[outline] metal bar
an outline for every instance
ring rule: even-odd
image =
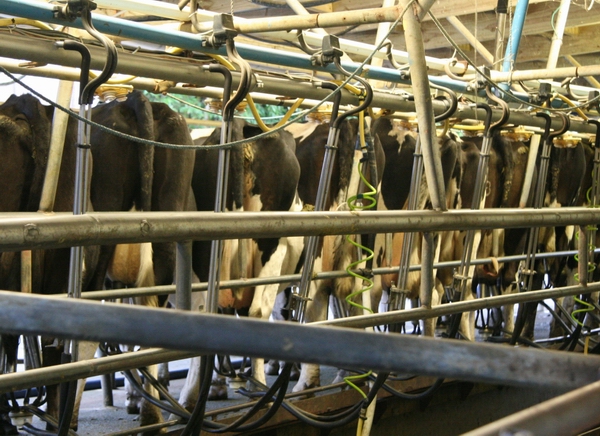
[[[553,26],[554,28],[554,32],[546,66],[547,69],[551,69],[556,67],[558,60],[561,46],[562,46],[564,31],[566,26],[571,0],[561,0],[557,17],[556,22]]]
[[[398,6],[384,8],[364,9],[316,14],[250,19],[242,21],[234,21],[234,26],[237,31],[241,33],[251,33],[275,31],[287,31],[293,29],[304,30],[302,29],[322,28],[355,25],[370,24],[385,22],[393,22],[399,18],[405,8]]]
[[[519,293],[474,299],[474,300],[449,303],[440,305],[432,309],[419,308],[371,315],[364,315],[341,319],[331,320],[313,323],[313,325],[324,325],[342,327],[364,328],[370,326],[390,324],[430,318],[482,309],[487,309],[526,302],[541,301],[546,299],[577,295],[584,293],[600,291],[600,283],[589,283],[587,287],[577,286],[572,286],[548,290],[524,292]]]
[[[576,67],[577,71],[579,72],[582,67],[583,67],[573,56],[569,55],[564,55],[564,57],[569,63],[575,67]],[[591,86],[596,88],[600,88],[600,82],[593,77],[591,76],[584,76],[585,78]],[[564,76],[567,77],[572,77],[570,76]]]
[[[518,52],[524,24],[529,4],[529,0],[518,0],[514,13],[512,26],[508,43],[506,49],[504,60],[502,66],[502,71],[507,72],[512,70]]]
[[[275,329],[272,322],[182,311],[172,311],[107,303],[103,304],[84,301],[59,299],[0,291],[0,331],[5,333],[42,334],[86,340],[102,340],[118,342],[133,342],[143,346],[166,347],[198,353],[210,352],[299,361],[348,368],[370,368],[376,371],[395,371],[455,378],[468,381],[523,386],[569,388],[579,387],[598,380],[600,357],[563,352],[506,347],[462,341],[448,341],[404,335],[384,335],[351,329],[328,328],[292,323],[278,323]],[[61,317],[62,323],[54,322],[57,316]]]
[[[40,211],[49,212],[53,210],[63,152],[66,133],[69,117],[65,112],[56,110],[53,115],[51,139],[47,166],[39,208]],[[60,80],[56,99],[57,103],[66,107],[70,107],[73,88],[73,81]],[[79,80],[76,75],[73,80]]]
[[[497,70],[501,69],[506,25],[506,20],[508,5],[508,0],[498,0],[496,11],[497,15],[497,21],[495,39],[494,60],[493,69]]]
[[[596,407],[600,399],[600,382],[595,382],[581,388],[549,400],[479,428],[463,434],[463,436],[494,436],[502,434],[521,435],[579,434],[600,423]]]
[[[130,39],[177,47],[200,52],[226,55],[225,48],[215,49],[204,47],[200,36],[171,29],[163,29],[145,24],[101,15],[94,14],[93,18],[97,28],[101,28],[104,33],[124,39]],[[310,57],[306,55],[261,47],[256,47],[250,44],[236,43],[240,56],[250,61],[272,63],[286,67],[328,72],[334,74],[338,73],[334,66],[320,67],[312,65]],[[54,16],[54,7],[49,4],[41,3],[30,0],[5,0],[0,3],[0,13],[34,19],[53,24],[66,25],[65,21]],[[395,69],[372,66],[365,70],[363,75],[364,79],[371,79],[401,83],[405,83]],[[432,76],[428,79],[435,83],[452,89],[458,92],[470,92],[468,83]],[[342,66],[349,71],[357,70],[359,64],[347,62],[342,62]],[[67,23],[71,27],[82,28],[81,19]],[[185,83],[197,83],[198,77],[197,73]],[[3,54],[13,50],[7,43],[3,48]],[[17,52],[13,55],[4,54],[9,57],[20,58],[24,56]],[[528,102],[529,97],[525,94],[517,94],[521,98]],[[552,84],[554,89],[561,89],[560,83]],[[361,45],[358,43],[352,42],[348,47]],[[366,45],[372,52],[373,46]],[[343,49],[350,52],[345,45]],[[585,93],[592,89],[586,88]]]
[[[422,307],[428,308],[432,308],[432,293],[434,289],[434,275],[433,266],[435,249],[434,236],[430,231],[423,234],[422,243],[422,252],[421,256],[422,270],[421,277],[420,298]]]
[[[89,291],[82,293],[82,299],[95,300],[112,300],[120,298],[166,294],[173,294],[176,290],[174,285],[164,285],[166,286],[145,287],[96,291]],[[300,274],[292,274],[279,276],[229,280],[221,282],[221,286],[226,289],[232,288],[251,287],[261,285],[297,282],[301,276]],[[321,280],[345,277],[350,275],[344,270],[339,271],[324,272],[313,275],[313,280]],[[576,250],[562,252],[540,253],[537,256],[538,259],[559,257],[577,255]],[[434,263],[433,267],[437,269],[442,268],[451,268],[459,266],[462,261],[448,261],[442,262]],[[395,267],[388,267],[384,268],[375,268],[371,271],[374,275],[389,274],[394,273],[399,268]],[[520,261],[525,259],[526,255],[516,255],[497,258],[498,262],[503,262]],[[207,282],[192,284],[192,291],[198,292],[207,290]],[[493,261],[489,258],[484,259],[476,259],[471,262],[472,265],[478,265],[487,264]],[[409,271],[417,271],[421,269],[421,265],[413,265],[408,268]],[[596,249],[595,252],[600,254],[600,249]],[[62,297],[67,296],[63,294],[57,297]]]
[[[571,224],[576,225],[594,224],[600,221],[600,210],[595,208],[575,207],[564,207],[560,211],[549,209],[517,209],[449,210],[442,213],[430,210],[414,211],[360,211],[346,212],[330,211],[305,213],[299,212],[231,212],[220,214],[209,212],[95,212],[77,216],[66,213],[56,213],[48,217],[37,213],[7,213],[0,215],[0,250],[20,250],[30,248],[58,248],[76,245],[102,245],[141,242],[166,242],[176,240],[203,240],[243,238],[254,238],[340,234],[385,233],[413,231],[417,232],[455,230],[531,227],[542,227]]]
[[[183,22],[191,20],[189,11],[181,11],[173,5],[163,2],[150,0],[146,1],[128,0],[97,0],[96,4],[101,7],[139,12],[143,14],[147,13],[151,9],[155,15]],[[365,58],[373,52],[374,45],[339,38],[340,47],[345,53]],[[212,30],[214,18],[218,13],[199,9],[196,13],[196,19],[206,27],[200,30],[208,31]],[[324,33],[307,31],[303,33],[306,42],[314,46],[321,47]],[[264,36],[297,43],[297,39],[293,32],[279,31],[277,32],[270,32]],[[443,71],[447,64],[447,60],[427,57],[428,67],[433,70]],[[407,62],[408,53],[400,50],[392,50],[394,57],[400,62]],[[449,66],[453,72],[461,74],[465,73],[464,67]],[[378,51],[374,57],[383,60],[387,58],[385,51]],[[235,16],[233,21],[242,24],[247,20],[241,17]],[[382,7],[393,6],[393,4],[387,5],[383,3]],[[433,0],[425,0],[424,4]],[[470,66],[469,71],[473,72]]]
[[[176,245],[176,308],[183,310],[191,310],[192,275],[192,244],[190,240],[185,242],[178,242]]]
[[[425,59],[425,53],[420,22],[413,8],[404,17],[403,22],[406,44],[409,55],[410,71],[419,128],[419,136],[421,143],[425,172],[428,182],[429,196],[434,210],[446,210],[444,181],[440,155],[437,149],[437,137],[434,118],[434,114]],[[402,4],[406,5],[408,1],[404,0]]]
[[[205,87],[223,87],[223,76],[205,71],[196,63],[159,59],[139,54],[120,53],[117,72],[130,75],[172,80],[184,84],[197,83]],[[2,33],[3,47],[3,55],[19,59],[23,58],[45,64],[55,64],[78,68],[80,61],[74,52],[58,51],[52,42],[37,40],[35,44],[25,37]],[[328,91],[315,86],[310,82],[296,82],[285,79],[274,78],[262,75],[258,77],[263,85],[261,92],[277,95],[284,95],[288,97],[322,99],[328,95]],[[415,104],[394,94],[375,91],[373,102],[374,106],[405,112],[415,111]],[[544,128],[545,123],[543,119],[512,110],[508,122],[515,124]],[[22,74],[39,75],[45,77],[61,77],[58,72],[48,67],[30,68],[19,68],[16,62],[8,66],[10,71]],[[394,69],[379,69],[388,71],[385,75],[370,74],[377,67],[369,67],[364,78],[392,82],[405,83]],[[454,116],[463,119],[483,119],[485,115],[482,109],[461,105]],[[431,82],[462,92],[468,92],[466,83],[440,78],[430,77]],[[104,50],[91,46],[91,69],[101,69],[104,61]],[[222,96],[222,92],[209,89],[204,93],[203,88],[177,88],[178,93],[214,96]],[[595,133],[595,127],[580,121],[572,120],[571,129],[584,133]],[[137,78],[133,84],[137,87],[152,91],[156,84],[155,80]],[[342,92],[341,104],[359,105],[358,97],[348,92]],[[432,104],[436,114],[441,114],[447,109],[443,102],[433,100]],[[232,72],[234,86],[239,82],[239,73]],[[499,112],[493,110],[493,121],[500,118]],[[559,129],[561,123],[555,120],[552,129]],[[76,72],[64,79],[77,78],[80,74]],[[519,98],[528,101],[528,95],[517,94]],[[273,100],[265,103],[281,104],[281,100]]]
[[[194,357],[196,353],[158,349],[147,349],[131,353],[127,353],[90,360],[84,360],[55,366],[38,368],[23,371],[0,375],[0,393],[13,392],[33,386],[46,385],[97,376],[123,370],[132,369],[155,364]]]
[[[589,256],[588,236],[588,232],[586,226],[578,226],[578,259],[577,257],[578,264],[578,273],[579,283],[583,286],[587,286],[588,282],[588,271],[589,261],[588,254]]]
[[[494,57],[487,49],[471,32],[456,16],[449,16],[445,18],[478,52],[485,60],[488,64],[493,65],[494,61]]]

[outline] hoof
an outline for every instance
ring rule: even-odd
[[[278,361],[276,360],[269,360],[265,365],[265,373],[266,375],[275,376],[279,374],[280,366]]]
[[[228,395],[227,388],[225,385],[212,385],[210,388],[208,396],[208,400],[211,401],[219,401],[228,399]]]
[[[290,373],[290,380],[293,381],[298,381],[300,377],[300,369],[299,364],[295,363],[294,363]]]
[[[310,385],[303,382],[304,383],[297,383],[294,387],[292,391],[295,393],[300,392],[320,386],[320,384],[315,383],[311,383]],[[305,398],[313,397],[315,395],[313,394],[309,394],[311,395],[306,395]]]
[[[127,414],[132,415],[139,415],[141,410],[140,405],[140,399],[128,399],[125,404],[126,408]]]

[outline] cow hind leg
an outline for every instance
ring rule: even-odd
[[[140,425],[144,426],[163,422],[163,417],[160,408],[143,398],[141,405],[140,416]],[[150,394],[153,398],[158,399],[159,395],[158,391],[148,379],[147,377],[144,383],[144,388],[148,394]],[[158,377],[158,365],[149,365],[147,370],[151,377],[156,380]],[[156,431],[146,432],[141,433],[147,435],[151,435],[163,433],[165,429]]]

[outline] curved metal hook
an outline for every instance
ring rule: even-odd
[[[77,41],[69,40],[61,41],[56,43],[56,47],[61,47],[66,50],[70,50],[79,52],[81,56],[80,79],[79,78],[80,87],[79,104],[83,105],[88,103],[83,101],[83,92],[87,85],[89,81],[89,76],[91,57],[89,49],[83,44]]]
[[[486,114],[484,121],[485,136],[489,134],[491,122],[492,114],[492,110],[490,106],[486,103],[476,103],[476,108],[485,110]]]
[[[337,117],[333,125],[334,128],[338,128],[341,122],[346,118],[350,116],[360,112],[366,109],[371,103],[373,99],[373,92],[372,88],[368,82],[363,78],[356,75],[355,78],[363,85],[366,94],[363,101],[359,106],[344,113]],[[334,63],[338,69],[341,73],[347,76],[351,76],[351,73],[345,70],[342,66],[339,58],[334,59]]]
[[[536,117],[540,117],[545,119],[546,122],[545,125],[543,137],[545,139],[547,139],[550,133],[551,123],[552,125],[552,119],[549,114],[548,114],[544,112],[539,112],[535,114]]]
[[[340,104],[341,100],[341,92],[337,92],[334,97],[331,118],[329,123],[334,123],[337,118]],[[335,83],[329,82],[322,82],[321,87],[325,89],[329,89],[334,91],[339,87]]]
[[[223,116],[228,118],[225,120],[232,120],[234,111],[237,106],[246,96],[252,86],[252,70],[248,62],[243,59],[238,53],[232,38],[228,38],[226,42],[226,46],[228,57],[235,61],[241,67],[241,74],[240,81],[236,93],[227,103],[223,109]]]
[[[553,138],[554,138],[564,133],[569,129],[570,125],[570,120],[567,116],[562,113],[558,112],[559,117],[562,119],[563,123],[560,129],[554,130],[556,131],[551,131],[552,117],[548,114],[544,112],[540,112],[536,113],[537,117],[545,118],[546,122],[543,135],[546,141],[551,142]]]
[[[99,86],[107,81],[112,75],[116,69],[118,60],[117,51],[113,42],[108,38],[94,28],[91,18],[91,11],[88,9],[82,13],[82,21],[84,29],[100,42],[105,47],[107,55],[107,60],[100,75],[90,81],[85,87],[81,93],[80,99],[82,104],[92,104],[94,93]]]
[[[306,53],[310,55],[313,55],[319,52],[321,50],[312,47],[305,41],[303,31],[298,29],[297,34],[297,38],[302,50]]]
[[[594,145],[595,149],[600,147],[600,120],[594,119],[589,119],[587,122],[596,126],[596,133],[595,138]]]
[[[503,100],[499,98],[493,93],[491,92],[491,88],[487,85],[486,91],[488,98],[496,103],[501,107],[502,111],[502,115],[500,119],[496,122],[491,124],[487,128],[490,136],[492,136],[507,122],[510,115],[510,110],[507,103]]]
[[[562,124],[561,128],[558,129],[550,133],[549,132],[548,139],[550,140],[565,133],[570,127],[570,120],[568,116],[563,113],[559,112],[557,113],[562,120]]]
[[[449,97],[444,96],[443,98],[448,102],[448,109],[443,113],[439,115],[434,117],[436,122],[440,122],[445,120],[449,118],[456,112],[458,105],[458,99],[456,93],[450,89],[445,87],[430,83],[430,87],[445,92]]]

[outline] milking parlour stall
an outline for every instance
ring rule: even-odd
[[[357,2],[353,0],[233,0],[221,3],[192,0],[0,0],[0,435],[198,435],[203,434],[304,435],[591,435],[600,433],[600,308],[599,304],[600,140],[598,37],[599,7],[593,0],[392,0]]]

